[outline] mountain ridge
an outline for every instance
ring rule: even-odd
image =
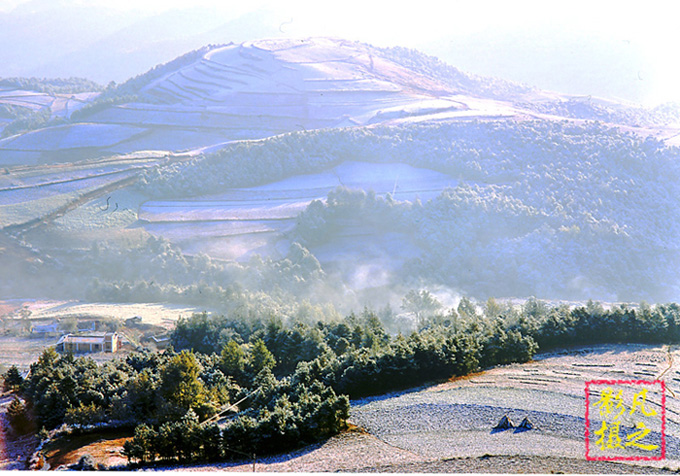
[[[473,117],[488,118],[540,116],[544,119],[555,118],[598,120],[641,128],[667,118],[662,114],[592,97],[582,98],[550,93],[504,80],[469,75],[435,58],[407,48],[380,48],[364,43],[329,37],[302,39],[276,38],[202,47],[156,67],[121,84],[110,86],[97,96],[93,95],[61,119],[66,129],[85,123],[97,123],[109,134],[121,136],[114,144],[102,138],[104,146],[92,149],[89,141],[81,144],[76,141],[65,147],[51,141],[49,128],[32,132],[30,140],[19,135],[0,140],[0,164],[39,163],[51,160],[44,150],[49,149],[78,158],[91,158],[148,149],[163,150],[184,150],[215,146],[235,140],[258,139],[295,130],[360,126],[397,120],[455,120]],[[0,91],[0,105],[10,101],[13,91]],[[42,108],[42,120],[33,123],[50,125]],[[140,134],[126,134],[126,130],[139,130]]]

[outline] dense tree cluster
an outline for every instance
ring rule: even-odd
[[[239,384],[248,384],[243,376],[255,374],[246,364],[249,345],[242,342],[260,342],[272,354],[273,372],[281,376],[293,374],[293,378],[305,382],[312,378],[327,384],[340,394],[346,394],[353,398],[379,394],[443,378],[464,375],[488,366],[529,360],[537,349],[534,339],[524,334],[518,327],[505,328],[501,319],[483,319],[475,313],[466,314],[464,303],[459,314],[455,309],[441,316],[432,312],[437,309],[428,302],[429,306],[422,306],[421,330],[408,335],[390,336],[377,313],[366,309],[359,315],[352,314],[340,322],[319,322],[310,325],[300,322],[287,326],[277,319],[225,327],[226,318],[219,316],[196,315],[179,323],[172,336],[174,347],[205,351],[207,346],[214,346],[212,352],[222,349],[221,359],[223,372],[234,377]]]
[[[537,301],[530,301],[521,315],[516,318],[517,326],[523,333],[534,337],[541,349],[589,344],[626,342],[641,343],[680,343],[680,306],[673,304],[650,306],[644,302],[636,309],[622,305],[605,310],[601,305],[591,302],[586,306],[571,309],[566,306],[548,307]]]
[[[505,100],[521,98],[536,90],[523,84],[492,77],[483,77],[463,72],[433,56],[427,55],[414,49],[402,47],[374,47],[369,47],[384,57],[412,71],[418,72],[429,78],[435,79],[455,91],[465,91],[475,96],[490,97]]]
[[[293,243],[287,257],[281,260],[263,259],[257,255],[246,264],[228,263],[213,259],[204,254],[184,255],[179,247],[162,238],[150,237],[136,246],[96,243],[88,249],[71,251],[69,261],[73,287],[80,290],[80,296],[95,301],[138,302],[172,302],[217,307],[227,312],[242,305],[246,301],[267,301],[271,307],[283,295],[287,296],[286,304],[275,306],[278,311],[283,307],[294,308],[299,306],[290,298],[291,294],[303,295],[310,287],[322,282],[324,274],[318,261],[309,251],[298,243]]]
[[[75,428],[85,428],[95,425],[123,427],[136,427],[135,438],[124,447],[130,460],[149,461],[157,458],[182,460],[215,459],[255,453],[261,454],[297,446],[330,436],[343,429],[349,410],[349,401],[319,381],[309,378],[305,387],[285,376],[277,379],[270,370],[276,362],[261,339],[243,345],[243,368],[236,376],[225,375],[225,355],[195,353],[187,350],[177,353],[172,350],[157,354],[146,352],[134,353],[125,358],[98,365],[88,357],[74,358],[71,354],[59,355],[50,347],[31,368],[30,375],[20,388],[27,401],[27,409],[19,401],[11,407],[17,429],[25,427],[24,417],[31,411],[38,425],[50,429],[65,423]],[[228,418],[218,426],[211,418],[224,409]]]
[[[313,201],[301,216],[294,237],[302,246],[294,245],[288,257],[280,261],[255,257],[249,263],[227,264],[204,256],[188,257],[168,241],[152,239],[137,246],[98,245],[89,250],[73,250],[60,275],[67,274],[76,291],[72,297],[122,301],[160,301],[215,304],[228,299],[236,282],[245,291],[271,294],[276,301],[283,294],[312,299],[318,286],[335,287],[314,255],[316,246],[331,248],[346,227],[404,233],[422,253],[391,275],[390,285],[412,287],[423,281],[444,285],[478,297],[535,295],[544,298],[665,301],[677,297],[680,262],[674,250],[680,234],[674,197],[680,195],[679,149],[595,123],[578,124],[534,121],[511,123],[471,121],[456,123],[299,132],[253,142],[234,144],[216,153],[150,170],[142,181],[141,191],[151,196],[178,197],[216,193],[230,187],[243,187],[282,179],[287,176],[324,170],[347,160],[364,160],[384,163],[397,162],[438,170],[459,182],[428,202],[400,202],[365,191],[335,190],[323,201]],[[42,257],[46,267],[51,258]]]
[[[88,92],[97,92],[102,90],[102,86],[88,79],[76,77],[66,78],[37,78],[14,77],[12,78],[0,78],[0,89],[15,89],[29,91],[40,92],[51,95],[58,94],[74,94]]]
[[[101,86],[89,80],[82,78],[0,78],[0,90],[11,90],[16,89],[43,93],[49,95],[65,95],[89,92],[97,92],[102,90]],[[1,138],[45,127],[54,126],[67,123],[69,118],[53,117],[50,107],[46,107],[36,110],[30,108],[5,104],[0,104],[0,118],[7,118],[12,120],[1,131]]]
[[[610,103],[588,97],[572,97],[566,100],[556,100],[540,102],[530,102],[519,100],[514,103],[524,109],[533,110],[541,113],[559,115],[557,116],[601,121],[610,123],[630,125],[635,127],[675,123],[680,117],[680,110],[675,103],[666,103],[651,109],[639,106],[631,106],[624,108],[614,106]]]
[[[58,117],[52,117],[51,110],[47,108],[40,109],[35,111],[27,108],[17,108],[9,109],[5,108],[3,112],[7,115],[10,115],[14,119],[2,129],[2,137],[6,137],[28,131],[44,127],[60,125],[66,123],[65,119]]]
[[[333,390],[316,381],[309,387],[287,379],[278,382],[269,372],[263,371],[253,383],[258,387],[251,394],[249,408],[222,425],[209,421],[203,424],[191,408],[181,419],[162,424],[157,429],[146,424],[136,427],[134,438],[125,444],[124,451],[131,461],[149,462],[157,459],[186,461],[195,460],[205,461],[272,453],[284,451],[333,435],[344,429],[349,412],[349,402],[346,396],[337,397]]]

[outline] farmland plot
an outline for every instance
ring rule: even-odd
[[[128,190],[117,195],[111,201],[114,191],[132,182],[139,173],[163,160],[168,160],[163,156],[147,156],[143,154],[138,157],[130,157],[122,156],[118,158],[71,165],[52,166],[20,167],[10,169],[0,177],[0,228],[37,222],[47,218],[58,219],[64,214],[69,215],[60,222],[72,231],[79,227],[91,228],[93,223],[95,227],[109,226],[113,224],[127,226],[135,220],[138,205],[140,201],[135,193]],[[105,194],[103,201],[98,197]]]
[[[329,192],[340,186],[374,191],[378,195],[390,194],[397,200],[430,199],[446,188],[455,186],[457,182],[449,176],[427,169],[414,167],[400,163],[383,164],[349,161],[320,173],[295,176],[279,181],[254,187],[228,190],[221,194],[184,200],[146,202],[140,207],[139,218],[145,221],[145,229],[154,234],[178,242],[186,252],[203,252],[219,258],[244,261],[255,253],[277,258],[284,256],[288,245],[287,233],[293,229],[296,218],[312,200],[325,198]],[[376,236],[357,241],[357,230],[348,228],[339,233],[337,238],[346,242],[352,249],[344,251],[342,247],[333,247],[334,253],[353,253],[373,247],[368,242]],[[401,237],[389,235],[389,243],[404,247]],[[320,250],[324,260],[333,260],[331,248]],[[405,257],[418,255],[411,245],[406,244]]]
[[[463,102],[449,97],[458,91],[439,80],[420,74],[381,55],[366,45],[329,39],[309,39],[302,43],[280,38],[211,48],[193,60],[142,85],[134,102],[95,108],[80,119],[85,122],[45,128],[0,140],[0,163],[11,164],[61,160],[60,153],[87,158],[144,149],[165,150],[185,150],[210,146],[234,140],[259,139],[286,132],[334,127],[353,127],[398,119],[469,109]],[[97,93],[54,95],[16,91],[0,91],[0,103],[27,107],[34,111],[50,108],[53,116],[66,117],[95,99]]]
[[[680,390],[677,367],[677,352],[666,348],[637,345],[605,345],[537,356],[537,360],[526,364],[515,364],[495,368],[473,376],[413,392],[358,401],[353,404],[351,420],[385,442],[428,458],[475,457],[485,455],[531,455],[585,459],[585,382],[595,380],[653,380],[664,376],[667,385],[666,422],[667,460],[647,463],[656,466],[680,467],[680,407],[675,396]],[[527,416],[536,427],[522,432],[510,430],[494,432],[493,428],[504,414],[516,425]],[[661,408],[661,394],[650,391],[647,401],[650,406]],[[653,427],[650,438],[662,431]]]
[[[101,147],[110,147],[123,141],[145,132],[142,128],[121,125],[99,124],[70,124],[68,125],[56,126],[30,132],[17,136],[13,136],[0,140],[0,148],[3,152],[0,156],[0,163],[9,165],[14,163],[6,159],[7,155],[4,151],[34,152],[38,153],[72,149],[76,148]]]
[[[155,303],[134,304],[120,303],[91,303],[67,302],[32,313],[31,318],[36,319],[79,317],[110,319],[125,319],[135,316],[141,316],[144,323],[161,326],[171,329],[180,317],[189,317],[194,313],[201,312],[202,309],[186,306]]]

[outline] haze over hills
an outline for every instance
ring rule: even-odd
[[[271,2],[260,0],[242,6],[201,0],[189,6],[180,2],[133,2],[123,0],[115,4],[95,0],[84,5],[75,0],[7,0],[0,8],[0,42],[13,46],[0,52],[0,77],[85,77],[103,84],[119,82],[184,53],[206,45],[273,37],[301,37],[332,35],[382,46],[400,45],[418,49],[469,72],[519,81],[545,89],[564,93],[620,98],[653,106],[665,101],[678,99],[671,85],[677,81],[677,72],[666,58],[672,45],[677,43],[670,20],[673,16],[665,2],[654,2],[644,9],[605,2],[592,3],[578,2],[562,6],[526,1],[511,5],[493,1],[463,5],[424,1],[416,8],[394,8],[379,2],[321,6],[305,2]],[[371,22],[374,17],[382,19],[378,28]]]
[[[153,300],[215,302],[236,285],[251,291],[282,292],[320,302],[329,299],[351,306],[382,299],[414,287],[446,288],[480,298],[536,295],[547,299],[674,300],[679,290],[677,198],[679,110],[673,106],[645,109],[610,100],[549,93],[511,82],[466,74],[432,57],[404,48],[379,48],[338,38],[274,39],[201,48],[102,92],[77,79],[67,84],[0,81],[6,137],[0,141],[0,219],[7,242],[3,260],[9,263],[19,250],[36,255],[30,267],[23,266],[1,290],[7,297],[23,295],[32,275],[69,277],[31,290],[38,295],[121,301]]]

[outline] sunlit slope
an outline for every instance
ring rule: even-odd
[[[655,114],[592,98],[574,98],[534,90],[504,81],[470,76],[418,52],[397,48],[381,48],[335,39],[269,40],[199,49],[99,94],[74,93],[67,108],[79,108],[68,115],[49,98],[63,93],[0,95],[0,104],[37,112],[64,113],[62,122],[0,139],[0,227],[20,240],[70,257],[76,241],[86,264],[88,248],[102,239],[169,240],[179,261],[207,254],[215,268],[257,265],[259,258],[291,262],[291,250],[312,254],[315,273],[353,288],[388,288],[445,285],[475,296],[536,296],[548,299],[675,300],[680,287],[679,152],[667,140],[675,134],[672,122],[654,126]],[[144,263],[151,283],[167,273],[161,264]],[[659,112],[671,120],[677,111],[672,108]],[[0,108],[10,116],[18,111]]]
[[[361,43],[329,38],[271,39],[222,46],[207,46],[189,53],[118,85],[111,85],[101,92],[52,93],[0,88],[0,127],[7,125],[18,108],[40,114],[41,118],[30,117],[25,129],[10,130],[0,142],[0,165],[65,162],[141,150],[218,149],[224,143],[245,139],[258,139],[288,132],[375,124],[462,120],[480,118],[501,120],[535,118],[576,121],[595,120],[632,128],[642,133],[667,138],[677,135],[680,110],[669,106],[665,109],[647,110],[621,103],[588,97],[573,97],[534,89],[499,79],[469,75],[432,57],[404,48],[380,48]]]
[[[263,40],[236,45],[204,48],[154,69],[102,94],[97,100],[94,95],[63,97],[8,91],[0,100],[7,104],[28,101],[34,110],[41,102],[54,104],[53,116],[71,118],[65,124],[45,128],[0,140],[0,164],[32,163],[58,160],[65,161],[138,150],[180,150],[214,146],[232,140],[262,138],[290,131],[361,125],[437,114],[488,115],[515,115],[509,104],[479,104],[480,98],[493,97],[488,81],[472,78],[449,67],[456,75],[450,76],[428,70],[403,53],[389,52],[358,43],[334,39],[317,38],[304,40]],[[86,102],[90,106],[70,116]],[[477,96],[477,102],[469,104],[470,95]]]

